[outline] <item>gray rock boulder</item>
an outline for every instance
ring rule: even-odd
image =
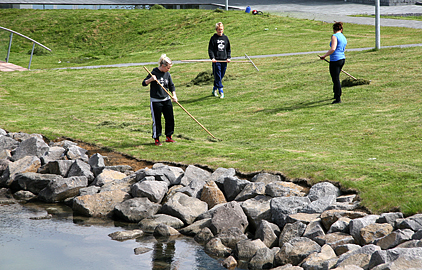
[[[248,269],[254,270],[254,269],[258,270],[265,269],[269,269],[273,268],[274,260],[274,255],[275,257],[274,251],[273,251],[267,247],[259,249],[258,249],[255,254],[250,260],[248,264]]]
[[[355,239],[357,244],[364,245],[364,240],[362,239],[360,231],[365,227],[371,224],[374,224],[379,217],[378,215],[367,215],[367,216],[360,218],[352,219],[349,224],[349,232]]]
[[[300,264],[303,260],[311,254],[317,252],[318,254],[321,250],[321,246],[319,244],[308,238],[302,237],[298,237],[300,238],[295,238],[284,244],[281,248],[279,252],[275,255],[275,259],[276,265],[280,265],[291,264],[296,266]]]
[[[394,231],[387,235],[379,239],[375,242],[376,245],[380,247],[384,250],[393,248],[402,243],[411,240],[414,233],[412,230],[408,229],[404,229],[404,230],[399,229],[395,231]]]
[[[44,155],[49,150],[49,146],[40,138],[36,136],[37,137],[31,137],[21,142],[17,148],[15,150],[12,156],[13,160],[18,160],[26,156],[35,156],[39,158]]]
[[[255,239],[259,239],[269,248],[271,248],[279,245],[278,240],[281,232],[280,231],[279,227],[275,224],[269,222],[265,220],[262,220],[259,225],[255,232]]]
[[[234,168],[230,168],[228,169],[220,167],[214,171],[208,181],[214,181],[220,189],[224,192],[224,179],[227,177],[234,177],[236,174],[236,172]]]
[[[338,261],[334,267],[336,268],[341,267],[346,267],[350,265],[354,265],[360,267],[364,269],[370,269],[370,261],[372,256],[375,252],[380,250],[380,247],[376,246],[372,244],[369,244],[358,249],[345,253],[340,256]]]
[[[410,229],[416,232],[417,231],[421,229],[422,229],[422,214],[415,214],[415,215],[408,217],[403,220],[397,224],[397,227],[400,229]]]
[[[209,179],[211,175],[211,173],[205,170],[200,168],[193,165],[189,165],[186,169],[182,178],[181,179],[180,184],[185,185],[183,186],[188,186],[191,181],[196,180],[201,180],[205,182],[207,182]]]
[[[314,240],[318,237],[320,237],[325,236],[325,232],[322,226],[320,219],[318,219],[311,222],[307,225],[305,230],[303,234],[303,238],[304,237]]]
[[[145,171],[145,176],[152,176],[158,181],[162,181],[166,182],[169,186],[176,185],[180,184],[182,177],[184,173],[182,169],[181,168],[165,165],[161,163],[156,163],[158,164],[154,164],[153,168]]]
[[[282,176],[273,174],[263,172],[256,174],[251,180],[251,182],[262,182],[266,184],[272,183],[275,182],[279,182],[281,181],[281,177]]]
[[[111,239],[119,241],[123,241],[131,239],[134,239],[142,236],[145,233],[141,230],[137,229],[133,230],[125,231],[119,231],[111,233],[108,235]]]
[[[214,256],[221,257],[226,257],[230,255],[232,251],[231,249],[223,245],[221,241],[217,236],[216,238],[212,238],[210,241],[209,240],[205,246],[205,252]]]
[[[416,248],[395,248],[388,250],[378,250],[374,252],[368,265],[369,269],[383,270],[386,269],[395,269],[399,270],[404,269],[414,269],[412,268],[420,269],[422,265],[422,247],[418,247]]]
[[[0,187],[11,187],[14,189],[19,189],[19,184],[13,185],[16,175],[20,173],[25,173],[29,172],[36,173],[41,166],[41,162],[39,158],[35,156],[25,156],[17,161],[8,163],[6,168],[0,178]]]
[[[64,177],[66,177],[68,174],[70,167],[73,165],[74,161],[70,160],[54,160],[56,161],[51,161],[46,165],[48,168],[49,173],[52,174],[60,175]]]
[[[235,227],[232,227],[228,229],[224,231],[223,231],[216,236],[219,238],[220,238],[221,242],[226,246],[232,249],[235,249],[237,243],[240,241],[247,239],[247,237],[239,228]]]
[[[115,206],[114,211],[115,216],[125,221],[130,222],[138,222],[145,218],[155,215],[161,208],[160,204],[152,202],[146,197],[142,197],[140,198],[133,198],[119,203]]]
[[[21,189],[29,191],[35,194],[39,194],[38,193],[45,188],[52,182],[58,181],[63,179],[64,178],[58,175],[46,174],[42,174],[30,172],[26,172],[28,173],[22,173],[16,174],[15,179],[15,181],[20,185]]]
[[[334,249],[338,246],[350,244],[355,244],[355,240],[351,235],[344,233],[338,232],[334,232],[336,233],[324,234],[326,235],[316,237],[314,240],[315,241],[322,246],[323,245],[327,244],[333,248]]]
[[[82,215],[90,217],[101,217],[110,216],[113,214],[115,206],[120,203],[131,197],[126,192],[119,190],[112,190],[98,193],[91,195],[87,195],[79,196],[74,198],[72,207],[74,211],[79,213]]]
[[[306,258],[304,260],[302,264],[301,265],[303,269],[308,270],[322,270],[329,269],[336,264],[337,260],[337,256],[332,248],[328,245],[323,245],[320,252],[317,252],[313,253]]]
[[[132,185],[130,191],[133,197],[146,197],[151,201],[156,203],[160,203],[166,194],[168,190],[168,185],[166,182],[162,181],[142,181],[144,182],[139,182]]]
[[[384,213],[380,214],[380,216],[377,220],[376,222],[379,223],[386,223],[390,224],[393,228],[396,228],[396,221],[399,219],[403,219],[403,214],[400,212],[392,212],[388,213]]]
[[[46,164],[52,161],[63,159],[65,155],[65,151],[67,151],[62,147],[56,146],[52,146],[54,147],[49,147],[48,151],[43,155],[39,158],[42,162],[42,164]]]
[[[67,199],[67,198],[71,198],[79,195],[79,191],[80,189],[88,186],[88,179],[83,176],[78,177],[74,177],[64,178],[61,177],[55,180],[50,182],[46,187],[39,192],[38,197],[41,200],[47,202],[61,202]]]
[[[305,207],[310,203],[309,197],[278,197],[272,199],[270,203],[271,211],[273,222],[281,228],[283,228],[286,223],[286,219],[288,215],[294,214],[298,212]]]
[[[321,213],[325,211],[329,206],[336,202],[336,196],[334,195],[327,195],[329,196],[321,197],[313,201],[305,207],[304,208],[300,210],[300,212],[305,213],[310,213],[308,214],[317,213]]]
[[[198,199],[201,198],[202,190],[204,186],[206,183],[207,182],[201,179],[194,179],[188,183],[188,185],[178,190],[178,191],[183,193],[191,197],[198,198]]]
[[[105,167],[105,161],[104,156],[98,153],[95,153],[89,158],[88,163],[91,167],[91,168],[95,169],[93,168]]]
[[[183,221],[179,219],[176,217],[164,214],[158,214],[142,219],[138,224],[143,231],[149,233],[153,233],[158,225],[163,224],[170,226],[176,229],[182,228],[184,225]]]
[[[339,256],[350,251],[352,251],[361,248],[361,246],[354,244],[342,244],[344,245],[339,245],[334,248],[335,253]]]
[[[285,225],[279,237],[279,246],[281,247],[286,243],[290,241],[295,238],[302,237],[303,233],[304,233],[307,226],[303,223],[299,221],[298,221],[294,223],[289,223]]]
[[[120,180],[126,177],[126,174],[112,170],[108,169],[104,169],[99,175],[97,175],[91,184],[94,185],[101,187],[106,184],[117,180]]]
[[[10,137],[6,136],[0,136],[0,151],[7,150],[12,150],[16,149],[19,145],[19,142]]]
[[[185,227],[180,229],[179,232],[183,234],[184,235],[190,236],[194,236],[204,229],[209,227],[211,223],[211,218],[207,218],[209,219],[204,219],[198,220],[188,226]]]
[[[259,195],[265,195],[265,184],[261,182],[251,182],[253,183],[248,183],[240,193],[236,196],[234,200],[237,201],[244,201],[255,197]]]
[[[223,188],[225,196],[228,201],[230,201],[234,200],[239,193],[250,183],[249,181],[240,179],[236,177],[225,177],[224,180]]]
[[[306,195],[306,190],[305,188],[290,182],[273,182],[266,185],[266,189],[265,193],[269,196],[274,197],[286,197],[297,196],[302,197]]]
[[[212,216],[210,228],[214,235],[216,235],[220,233],[233,227],[237,227],[244,233],[249,223],[246,216],[239,203],[232,201],[221,206],[216,209]]]
[[[240,204],[250,223],[252,230],[254,230],[258,227],[262,220],[272,221],[270,202],[272,198],[267,196],[259,195],[255,197],[245,201]]]
[[[321,182],[316,184],[311,187],[307,196],[311,201],[315,201],[321,198],[329,196],[333,196],[337,197],[341,195],[339,188],[328,182]]]
[[[208,206],[207,203],[200,200],[196,198],[190,197],[188,195],[178,192],[174,196],[167,201],[162,207],[160,212],[164,214],[172,215],[182,220],[186,224],[184,225],[189,225],[193,223],[198,216],[208,210]]]
[[[73,160],[80,160],[84,162],[88,163],[89,159],[87,154],[87,150],[84,149],[76,145],[71,145],[67,147],[66,155],[68,159]]]
[[[352,220],[346,217],[342,217],[332,224],[328,231],[328,233],[338,232],[349,233],[349,223]]]
[[[89,164],[83,161],[78,159],[79,160],[75,160],[69,169],[68,173],[66,177],[79,176],[86,176],[88,180],[91,184],[94,178],[94,174],[91,172],[91,168]]]
[[[168,225],[162,223],[157,225],[153,233],[154,236],[164,237],[179,236],[180,234],[176,229]]]
[[[213,238],[214,236],[210,229],[207,227],[205,227],[194,236],[194,240],[198,243],[201,244],[205,244]]]
[[[344,217],[351,219],[354,219],[361,218],[368,215],[367,214],[363,212],[354,211],[340,210],[326,210],[328,211],[324,211],[321,215],[321,219],[322,223],[323,224],[325,229],[328,230],[330,229],[331,225],[341,218]]]
[[[235,249],[234,250],[235,257],[239,260],[243,260],[248,261],[255,255],[258,250],[263,248],[267,248],[265,244],[259,239],[254,240],[246,239],[245,240],[239,241],[236,245]]]
[[[295,213],[297,214],[292,214],[287,216],[286,218],[286,222],[289,223],[294,223],[298,221],[299,221],[305,224],[308,224],[317,219],[320,219],[320,214],[316,213],[312,214],[304,213]]]

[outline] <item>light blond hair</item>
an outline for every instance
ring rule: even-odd
[[[219,27],[224,27],[223,23],[222,22],[217,22],[219,23],[216,23],[215,27],[216,31]]]
[[[160,67],[161,66],[172,66],[172,62],[170,58],[165,55],[167,54],[162,54],[160,58],[158,63]]]

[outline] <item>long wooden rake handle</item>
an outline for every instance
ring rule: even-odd
[[[340,70],[347,75],[355,80],[356,80],[358,79],[354,77],[345,71],[344,70]],[[327,62],[329,63],[331,62],[326,59],[323,59]],[[319,54],[318,57],[321,57]]]
[[[217,140],[221,140],[219,139],[218,139],[212,134],[197,120],[177,101],[174,101],[194,120],[197,124],[198,124],[210,135],[215,139]],[[162,85],[161,84],[156,78],[155,80],[166,93],[173,99],[173,97],[171,93]],[[149,73],[152,78],[153,76],[149,70],[144,66],[144,69]]]

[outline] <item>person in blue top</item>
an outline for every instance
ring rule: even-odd
[[[333,30],[334,34],[332,35],[330,44],[330,48],[327,53],[320,57],[321,60],[323,60],[328,56],[330,56],[330,60],[329,69],[333,84],[334,100],[331,104],[341,103],[341,96],[342,92],[340,80],[339,76],[343,67],[345,63],[345,56],[344,52],[347,44],[347,40],[343,33],[343,22],[335,22],[333,25]]]

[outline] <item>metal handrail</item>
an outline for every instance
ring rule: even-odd
[[[33,55],[35,47],[35,43],[36,44],[51,52],[52,50],[47,47],[44,45],[24,35],[10,29],[6,28],[0,26],[0,29],[7,31],[8,31],[11,33],[10,35],[8,51],[6,59],[7,64],[9,61],[10,51],[12,42],[13,34],[16,34],[29,40],[33,42],[29,65],[28,64],[28,69],[30,69],[30,67],[32,60]]]

